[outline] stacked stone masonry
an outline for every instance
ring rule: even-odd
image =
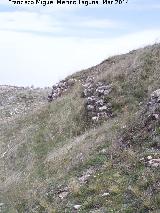
[[[100,81],[96,83],[94,83],[94,77],[88,77],[86,80],[85,84],[83,84],[83,96],[85,99],[85,106],[87,113],[88,117],[91,118],[92,121],[95,122],[103,118],[103,119],[105,118],[112,117],[112,107],[111,103],[108,102],[106,97],[108,96],[111,91],[111,85],[107,85],[104,83]]]
[[[85,98],[85,108],[87,116],[90,119],[94,122],[96,122],[101,119],[106,119],[104,118],[112,117],[112,107],[111,103],[108,102],[106,97],[110,94],[112,86],[110,83],[110,85],[106,85],[105,83],[100,81],[96,83],[95,82],[94,76],[90,76],[86,79],[82,79],[78,81],[82,84],[83,89],[83,93],[82,97]],[[65,81],[61,81],[57,84],[52,87],[52,91],[50,95],[48,95],[48,101],[50,102],[58,98],[70,88],[74,85],[77,80],[72,78]]]

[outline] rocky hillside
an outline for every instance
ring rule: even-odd
[[[136,50],[126,54],[109,58],[98,65],[89,69],[78,72],[67,78],[50,88],[43,89],[23,88],[7,86],[0,86],[0,203],[0,212],[7,213],[77,213],[109,213],[113,212],[120,213],[156,213],[160,211],[160,184],[159,180],[160,158],[160,45],[156,44],[142,49]]]
[[[52,88],[47,88],[43,89],[37,88],[18,87],[14,86],[0,85],[0,119],[2,120],[11,118],[14,116],[22,115],[26,114],[32,109],[37,109],[38,106],[46,103],[47,95],[51,89]]]

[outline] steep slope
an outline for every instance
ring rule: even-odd
[[[156,212],[160,211],[159,191],[160,185],[159,181],[160,137],[160,91],[160,45],[156,44],[127,54],[113,57],[92,68],[76,73],[53,87],[47,101],[48,90],[27,91],[22,95],[22,89],[10,92],[11,88],[1,88],[1,112],[0,143],[1,149],[0,166],[0,188],[1,192],[0,211],[5,212],[85,212]]]

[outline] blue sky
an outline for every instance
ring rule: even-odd
[[[117,54],[125,53],[131,50],[160,41],[160,0],[128,0],[128,4],[118,5],[104,5],[100,4],[96,6],[70,5],[65,5],[61,6],[56,4],[44,7],[43,6],[21,5],[15,5],[7,0],[0,0],[0,56],[1,60],[0,67],[0,84],[7,84],[23,86],[28,86],[33,85],[42,87],[46,86],[50,86],[72,73],[89,67],[98,63],[110,56]]]

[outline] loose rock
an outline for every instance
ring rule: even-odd
[[[74,208],[76,210],[80,209],[81,207],[81,205],[75,205]]]
[[[64,192],[59,193],[58,197],[62,199],[63,199],[70,193],[68,191],[64,191]]]
[[[110,193],[106,193],[102,194],[102,197],[108,196],[109,194]]]
[[[153,159],[149,160],[148,164],[152,167],[160,167],[160,159]]]

